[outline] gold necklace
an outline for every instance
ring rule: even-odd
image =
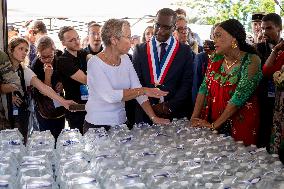
[[[224,59],[225,64],[227,68],[227,70],[231,70],[229,69],[236,64],[237,64],[238,60],[237,59],[230,65],[228,65],[228,63],[226,59]]]
[[[120,58],[117,64],[116,63],[112,63],[112,62],[106,55],[104,51],[103,54],[105,58],[109,64],[116,67],[120,65],[121,61],[121,60]]]

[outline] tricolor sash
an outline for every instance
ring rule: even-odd
[[[164,56],[161,61],[161,63],[159,60],[156,42],[155,37],[151,37],[153,38],[148,42],[147,43],[147,55],[149,68],[151,80],[151,83],[155,85],[162,85],[171,65],[179,47],[179,42],[172,35],[171,37],[169,47],[168,47]]]

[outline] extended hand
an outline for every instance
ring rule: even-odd
[[[69,110],[69,106],[74,104],[78,104],[72,100],[65,100],[64,98],[64,102],[63,100],[62,104],[65,108]]]
[[[168,119],[161,118],[159,117],[155,117],[152,121],[154,122],[152,123],[159,124],[166,125],[170,124],[170,120]]]
[[[155,88],[146,88],[145,86],[144,91],[145,95],[149,96],[147,97],[159,98],[167,95],[168,93],[168,92],[160,90],[161,89]]]
[[[190,126],[193,127],[206,127],[210,128],[211,126],[211,124],[205,120],[198,118],[191,118],[190,122]]]

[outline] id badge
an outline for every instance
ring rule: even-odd
[[[19,114],[17,106],[13,106],[13,114],[14,116],[18,116]]]
[[[88,86],[86,85],[80,85],[80,88],[81,100],[86,100],[84,101],[88,100],[89,93],[88,92]]]
[[[267,96],[270,97],[275,97],[275,86],[272,80],[269,80],[268,83],[268,92]]]

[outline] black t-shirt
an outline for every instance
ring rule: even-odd
[[[91,47],[90,46],[89,44],[85,49],[84,47],[84,51],[89,54],[95,55],[102,51],[103,50],[103,46],[101,46],[99,51],[97,52],[92,51]]]
[[[71,76],[75,74],[79,69],[83,71],[86,75],[87,71],[87,63],[86,58],[88,54],[88,53],[82,50],[78,51],[77,53],[77,57],[76,57],[71,54],[65,49],[63,54],[59,57],[57,64],[58,74],[62,81],[65,92],[65,98],[69,100],[73,100],[78,103],[83,104],[87,103],[86,102],[85,100],[81,100],[80,86],[83,85],[83,84],[72,79]]]
[[[31,66],[31,68],[37,76],[37,78],[44,82],[45,79],[44,64],[36,57],[33,62]],[[53,68],[53,73],[51,77],[51,81],[52,87],[54,90],[56,85],[60,80],[60,79],[58,75],[57,66],[58,57],[56,56],[54,57]]]

